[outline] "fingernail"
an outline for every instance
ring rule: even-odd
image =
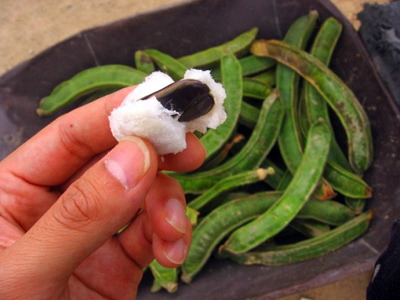
[[[105,161],[105,166],[112,176],[116,179],[127,189],[129,189],[137,185],[149,168],[150,162],[150,156],[148,148],[140,138],[134,137],[128,137],[121,140],[121,141],[109,154]]]
[[[175,199],[171,199],[167,201],[165,208],[165,215],[166,221],[170,224],[178,231],[182,233],[186,233],[186,212],[184,207],[179,200]]]
[[[172,242],[165,242],[164,247],[164,251],[163,249],[164,254],[169,261],[176,264],[182,264],[184,261],[186,257],[187,251],[186,245],[183,239],[179,239],[179,240]]]

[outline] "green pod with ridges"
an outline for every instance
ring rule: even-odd
[[[273,87],[276,85],[276,68],[274,68],[272,69],[262,73],[255,76],[249,77],[251,78],[267,85]]]
[[[219,197],[225,193],[227,193],[239,187],[247,185],[261,181],[265,179],[268,174],[273,173],[273,169],[258,169],[256,170],[248,171],[244,171],[223,179],[217,182],[210,188],[201,195],[197,197],[193,200],[188,203],[189,206],[194,209],[200,211],[207,205],[215,199]]]
[[[301,162],[303,153],[303,142],[301,133],[298,124],[298,101],[299,95],[298,90],[300,77],[297,73],[283,65],[278,63],[276,70],[276,84],[277,88],[281,93],[285,108],[285,116],[278,142],[281,154],[287,167],[293,174]],[[315,28],[318,17],[318,12],[312,11],[308,14],[297,19],[291,26],[284,37],[284,41],[296,48],[303,49],[305,48]],[[336,194],[325,180],[322,179],[315,191],[317,197],[324,199],[332,198]]]
[[[311,238],[322,235],[323,234],[329,231],[330,231],[330,229],[329,225],[317,221],[311,220],[304,220],[295,218],[289,225],[292,228],[306,237]]]
[[[336,201],[330,200],[322,200],[312,197],[307,202],[300,210],[295,217],[299,219],[304,219],[317,221],[326,224],[334,226],[338,226],[342,224],[355,216],[354,212],[347,206]],[[276,190],[283,193],[291,181],[284,178],[287,173],[291,173],[287,171],[283,173],[280,183],[284,189],[282,190]],[[267,165],[273,167],[276,173],[284,172],[278,169],[275,165]],[[274,175],[268,176],[273,177]]]
[[[294,244],[288,245],[270,247],[269,250],[262,252],[251,252],[238,254],[234,253],[224,253],[224,255],[241,264],[249,265],[256,264],[260,264],[270,266],[275,266],[291,264],[303,261],[317,258],[339,249],[362,235],[368,230],[372,214],[371,212],[366,212],[338,227],[316,237],[299,242]]]
[[[160,69],[162,71],[166,73],[170,76],[176,81],[181,79],[183,78],[185,73],[188,68],[177,60],[171,56],[160,51],[153,49],[147,49],[143,51],[143,52],[151,57],[151,58],[157,65]]]
[[[303,219],[309,219],[321,222],[322,223],[334,226],[338,226],[346,222],[355,216],[354,212],[349,208],[345,205],[333,200],[321,200],[312,198],[303,207],[296,216],[296,218]]]
[[[271,59],[260,57],[252,55],[249,55],[239,59],[242,69],[242,75],[245,76],[251,76],[251,75],[259,73],[272,68],[276,65],[276,61],[275,61]],[[220,68],[216,68],[211,71],[211,73],[212,77],[217,81],[221,79],[222,77],[221,69]]]
[[[298,73],[315,88],[335,112],[342,124],[346,132],[348,144],[348,153],[349,162],[352,168],[357,174],[361,174],[367,170],[372,163],[373,155],[373,147],[370,124],[367,116],[363,108],[351,90],[347,87],[343,81],[323,64],[311,55],[301,50],[292,47],[282,42],[274,40],[260,40],[252,44],[252,54],[275,58],[278,62],[286,65]]]
[[[340,164],[336,163],[336,159],[331,154],[333,152],[340,153],[332,149],[332,142],[329,154],[327,163],[323,175],[326,180],[329,184],[335,191],[340,193],[348,197],[359,198],[363,199],[371,197],[372,193],[372,189],[358,176],[352,173],[348,164],[347,163],[347,167],[343,167],[344,163]],[[299,118],[299,121],[306,120],[306,118]],[[305,129],[305,135],[308,130],[308,125]],[[333,134],[333,131],[330,132]]]
[[[283,159],[289,170],[294,173],[302,160],[303,148],[302,138],[297,123],[298,90],[299,82],[299,75],[289,68],[279,63],[278,64],[276,70],[277,89],[280,90],[285,107],[285,117],[280,135],[278,139],[279,146]],[[306,46],[315,28],[318,17],[318,13],[316,11],[312,11],[308,14],[297,19],[291,26],[284,37],[284,41],[296,48],[304,49]]]
[[[290,183],[293,178],[293,177],[292,173],[288,170],[286,170],[283,175],[277,187],[276,188],[277,191],[283,191],[288,187]]]
[[[372,195],[372,190],[365,181],[364,181],[358,176],[340,166],[332,161],[331,162],[328,157],[328,161],[324,171],[324,176],[329,183],[333,188],[333,189],[347,197],[361,199],[370,198]],[[259,110],[255,107],[243,101],[239,122],[249,128],[252,128],[254,121],[253,116],[257,116]],[[354,207],[358,212],[362,205],[362,200],[358,201],[354,200],[353,203],[360,205],[358,209]],[[282,187],[283,181],[280,186],[276,185],[272,187],[279,190],[284,190],[286,185]],[[274,179],[277,176],[270,176],[265,180],[268,182]],[[284,180],[290,180],[288,177]],[[349,199],[349,203],[353,200]],[[289,174],[285,175],[289,177]]]
[[[254,80],[250,78],[243,78],[243,95],[244,97],[248,97],[256,99],[260,99],[263,100],[271,94],[272,88],[269,86],[258,81]]]
[[[239,119],[239,124],[240,124],[250,129],[254,128],[256,124],[260,114],[260,109],[244,101],[242,103]]]
[[[302,89],[301,89],[298,106],[298,116],[299,116],[297,120],[298,124],[297,125],[304,139],[307,135],[308,130],[310,126],[309,120],[307,116],[305,100],[305,93],[304,84]]]
[[[275,143],[280,130],[283,117],[283,106],[280,100],[278,91],[274,91],[263,103],[259,118],[255,127],[249,139],[239,153],[225,163],[208,171],[201,172],[189,175],[174,176],[180,183],[186,193],[198,194],[206,191],[210,188],[217,182],[223,179],[244,171],[257,169],[269,152]]]
[[[237,230],[230,236],[221,249],[235,253],[243,253],[257,246],[278,233],[291,222],[311,196],[321,178],[328,154],[331,135],[328,127],[323,121],[319,121],[312,125],[307,138],[307,142],[302,160],[295,173],[293,178],[280,199],[269,209],[263,214],[253,221]]]
[[[37,113],[40,116],[50,115],[59,109],[75,101],[81,97],[89,94],[101,89],[112,87],[121,88],[142,83],[146,76],[146,74],[128,66],[120,65],[106,65],[87,69],[77,74],[72,78],[57,85],[49,96],[45,97],[40,101]]]
[[[234,132],[238,122],[242,100],[242,90],[241,67],[236,57],[231,53],[227,53],[221,57],[221,68],[223,72],[223,78],[222,83],[227,95],[224,103],[224,107],[227,114],[227,120],[215,130],[209,130],[200,139],[207,152],[206,156],[206,160],[208,160],[219,152],[232,136]]]
[[[134,55],[135,61],[135,65],[138,70],[144,73],[149,74],[155,71],[155,67],[153,62],[151,58],[148,54],[141,50],[137,50]]]
[[[247,222],[257,217],[277,201],[282,193],[270,192],[261,192],[256,194],[233,200],[215,209],[206,216],[193,231],[191,247],[185,260],[182,266],[182,280],[188,283],[199,273],[220,241],[232,231]]]
[[[372,190],[365,181],[364,181],[358,176],[349,171],[346,170],[337,164],[332,161],[328,160],[326,164],[323,175],[329,183],[330,186],[336,191],[347,197],[364,199],[372,197]],[[281,191],[285,189],[289,183],[291,179],[290,172],[285,172],[285,175],[282,180],[276,188],[276,189]]]
[[[282,196],[283,192],[261,192],[251,195],[243,195],[239,197],[242,194],[229,194],[226,201],[208,214],[193,231],[193,237],[191,247],[187,257],[182,267],[183,274],[182,279],[186,282],[190,282],[198,272],[200,272],[206,262],[217,245],[231,232],[242,225],[256,218],[272,206]],[[343,211],[330,203],[331,201],[323,201],[311,199],[304,206],[299,213],[300,217],[303,210],[303,215],[310,218],[306,219],[297,218],[290,223],[294,222],[308,224],[310,234],[318,235],[330,229],[327,224],[339,224],[338,220],[342,220],[346,218],[342,216]],[[324,211],[329,211],[328,218],[329,222],[322,223],[318,221],[324,213]],[[267,160],[265,166],[272,167],[276,167],[277,173],[284,172],[278,168],[271,161]]]
[[[274,169],[274,174],[272,174],[268,176],[264,179],[264,182],[268,184],[271,187],[276,190],[283,177],[285,173],[285,171],[281,170],[278,166],[267,157],[266,157],[260,165],[260,167],[266,169],[270,168]]]
[[[342,25],[335,19],[331,17],[326,20],[322,25],[315,39],[310,52],[313,56],[327,66],[329,65],[332,55],[338,40],[342,32]],[[312,85],[305,81],[303,86],[304,92],[304,109],[306,113],[308,124],[311,124],[320,118],[323,118],[331,128],[333,135],[333,130],[330,122],[330,118],[326,101],[322,97],[319,93]],[[350,166],[335,138],[331,139],[331,147],[328,161],[331,160],[337,163],[346,169],[350,170]]]
[[[221,206],[225,205],[227,203],[237,199],[244,198],[250,196],[250,194],[246,192],[242,191],[234,191],[234,192],[226,194],[224,194],[220,197],[217,197],[210,206],[209,204],[207,207],[208,212],[210,212],[216,209]]]
[[[345,198],[346,203],[357,213],[361,213],[365,205],[365,198],[370,196],[371,190],[361,179],[352,174],[347,174],[351,168],[335,138],[331,139],[331,147],[328,159],[328,165],[324,175],[327,180],[335,190],[343,194],[362,198],[351,198],[347,196]],[[322,25],[315,39],[312,47],[310,53],[328,67],[333,52],[342,31],[342,25],[335,19],[331,17],[326,20]],[[329,118],[328,106],[326,102],[315,88],[309,82],[304,82],[303,88],[304,92],[304,109],[306,117],[301,120],[307,120],[309,124],[321,117],[325,119],[329,123]],[[332,132],[334,132],[330,124]]]
[[[240,57],[247,54],[252,42],[254,41],[258,32],[258,28],[253,28],[248,31],[241,34],[232,40],[225,43],[221,45],[209,48],[199,52],[179,58],[178,61],[184,65],[188,68],[197,68],[208,69],[218,65],[221,58],[225,52],[229,52],[233,53],[236,57]]]
[[[361,214],[364,210],[366,205],[366,201],[365,199],[355,198],[345,197],[345,204],[357,215]]]
[[[110,88],[105,88],[97,91],[92,94],[82,102],[82,105],[85,105],[96,100],[105,96],[113,93],[119,90],[120,90],[120,88],[112,87],[108,87]]]
[[[158,284],[154,285],[155,287],[157,286],[161,286],[166,289],[169,293],[173,293],[177,291],[178,287],[178,278],[177,269],[175,268],[167,268],[161,265],[155,260],[154,260],[150,263],[149,267],[153,275],[155,280]],[[156,287],[153,291],[157,291]]]
[[[240,191],[236,191],[238,192],[233,192],[228,194],[225,196],[221,197],[221,199],[218,199],[219,205],[213,208],[214,209],[215,209],[220,206],[232,201],[235,200],[242,198],[248,197],[252,194],[247,193],[249,192]]]
[[[296,216],[297,218],[304,219],[310,219],[334,226],[338,226],[355,216],[354,211],[347,206],[336,201],[328,200],[322,200],[311,198],[303,207]],[[266,177],[265,182],[278,191],[284,191],[290,183],[293,177],[289,171],[284,172],[275,164],[266,158],[260,166],[264,168],[274,168],[275,174]]]
[[[224,161],[228,159],[228,155],[229,155],[233,147],[242,142],[245,138],[242,134],[237,134],[233,139],[233,140],[226,144],[221,151],[214,156],[209,160],[203,163],[203,165],[199,168],[194,171],[197,173],[205,171],[210,170],[217,167],[223,163]]]
[[[348,171],[339,165],[332,161],[328,161],[325,168],[324,172],[324,176],[329,182],[332,187],[338,192],[348,197],[355,198],[362,198],[360,199],[370,198],[372,195],[372,188],[368,186],[368,184],[359,177],[350,171]]]

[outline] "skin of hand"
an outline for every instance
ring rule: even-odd
[[[177,267],[184,261],[191,242],[191,225],[185,214],[185,199],[183,191],[178,182],[162,173],[161,170],[184,171],[194,170],[202,164],[205,156],[205,150],[194,134],[187,134],[187,148],[180,153],[166,155],[161,159],[148,141],[137,137],[126,138],[117,144],[109,129],[108,116],[122,101],[133,88],[126,88],[61,116],[0,162],[0,299],[134,299],[142,276],[142,271],[154,258],[165,267]],[[127,223],[131,223],[122,233],[115,235]]]

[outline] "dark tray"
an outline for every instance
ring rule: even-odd
[[[376,209],[371,227],[366,235],[345,247],[321,258],[283,267],[241,266],[226,260],[221,261],[212,259],[190,285],[180,283],[178,292],[172,295],[165,292],[154,294],[149,293],[151,278],[145,275],[137,299],[273,299],[298,291],[318,286],[372,269],[374,263],[387,244],[391,225],[400,212],[400,189],[397,182],[400,177],[399,142],[400,132],[399,111],[377,74],[357,34],[347,21],[331,3],[325,0],[204,0],[190,2],[166,9],[126,19],[104,26],[85,31],[47,50],[10,71],[0,78],[0,158],[3,158],[58,115],[41,119],[34,113],[40,98],[47,95],[60,82],[89,67],[113,63],[132,65],[134,50],[146,48],[156,48],[177,57],[222,43],[255,26],[260,27],[259,37],[280,39],[295,19],[315,8],[319,12],[322,20],[335,15],[344,25],[344,32],[338,44],[332,63],[332,68],[350,87],[364,106],[371,121],[375,150],[374,166],[365,174],[365,180],[374,188],[374,197],[368,201],[369,206]]]

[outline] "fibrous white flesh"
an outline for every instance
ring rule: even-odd
[[[133,135],[145,138],[151,142],[159,155],[182,152],[186,147],[185,132],[197,130],[204,133],[209,128],[216,128],[226,120],[226,114],[223,107],[223,102],[226,96],[225,91],[221,84],[215,82],[212,78],[209,71],[191,69],[186,72],[184,79],[196,79],[208,85],[215,101],[215,105],[209,113],[189,122],[178,122],[178,115],[176,111],[171,111],[163,107],[154,96],[142,102],[142,98],[159,90],[174,82],[168,75],[158,71],[153,73],[146,78],[144,82],[137,87],[127,96],[119,107],[113,110],[109,118],[110,122],[110,126],[113,136],[119,141],[124,137]]]

